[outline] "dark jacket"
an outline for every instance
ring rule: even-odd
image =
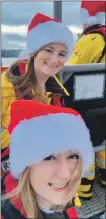
[[[26,214],[22,209],[23,206],[22,205],[21,201],[17,199],[13,200],[14,199],[8,199],[4,202],[4,204],[2,200],[1,207],[1,219],[20,219],[25,219],[27,218]],[[44,219],[62,219],[77,218],[76,210],[75,210],[74,206],[71,207],[66,209],[64,212],[58,213],[47,214],[41,211],[41,215],[42,215]],[[17,181],[13,178],[11,174],[10,173],[2,177],[1,184],[1,191],[2,195],[6,194],[12,191],[17,185]]]

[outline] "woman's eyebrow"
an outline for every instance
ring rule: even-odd
[[[47,46],[46,48],[51,48],[49,49],[55,50],[55,48],[51,46]],[[62,50],[60,51],[58,51],[66,54],[66,51]]]
[[[55,48],[51,46],[47,46],[46,48],[49,48],[54,50]]]
[[[66,51],[61,50],[60,52],[66,54],[67,54]]]

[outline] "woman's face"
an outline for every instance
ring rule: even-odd
[[[65,63],[67,59],[67,49],[65,45],[60,43],[54,43],[50,44],[45,47],[40,51],[39,51],[34,60],[34,67],[36,74],[36,75],[40,76],[44,75],[48,77],[53,76],[59,72],[64,66]]]
[[[29,172],[30,180],[32,186],[37,195],[38,201],[41,204],[38,204],[42,206],[46,209],[50,209],[52,205],[61,205],[65,203],[67,199],[67,201],[69,191],[69,186],[70,182],[74,182],[78,174],[79,170],[78,160],[80,159],[78,154],[76,153],[68,152],[63,154],[53,155],[49,156],[39,163],[31,167]]]

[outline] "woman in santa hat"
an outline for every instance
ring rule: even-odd
[[[87,1],[83,0],[81,4],[80,14],[81,20],[83,27],[83,31],[79,36],[79,38],[77,42],[72,55],[69,61],[67,62],[70,64],[82,64],[97,63],[101,62],[101,63],[105,62],[106,58],[106,50],[105,46],[106,36],[106,28],[105,24],[106,14],[106,1]]]
[[[2,179],[2,219],[13,218],[17,219],[34,218],[58,218],[62,219],[69,218],[77,218],[77,214],[73,206],[74,202],[77,206],[79,204],[79,200],[76,194],[82,177],[85,171],[93,162],[94,154],[89,132],[80,114],[76,110],[60,107],[58,107],[30,100],[18,100],[11,104],[11,120],[8,129],[11,135],[10,150],[10,173],[4,176]]]
[[[83,26],[83,31],[81,35],[79,37],[72,55],[68,63],[69,64],[83,64],[98,63],[102,63],[106,62],[106,28],[105,24],[106,14],[106,1],[87,1],[83,0],[81,4],[81,12],[80,10],[81,19]],[[95,148],[97,160],[96,158],[96,161],[99,171],[99,173],[101,180],[101,184],[106,187],[106,147],[105,143],[106,139],[106,113],[99,115],[95,115],[90,118],[89,119],[90,129],[92,137],[93,144]],[[94,163],[88,170],[85,174],[80,188],[79,195],[83,199],[87,200],[92,198],[92,192],[93,184],[95,177],[95,161]]]
[[[8,125],[10,120],[10,107],[11,103],[20,98],[27,99],[33,99],[37,101],[48,103],[53,103],[50,92],[57,93],[69,94],[59,81],[55,75],[62,69],[69,58],[73,48],[73,35],[69,28],[59,21],[42,14],[38,13],[33,18],[31,22],[28,27],[27,37],[27,41],[26,50],[23,55],[25,56],[20,59],[27,57],[28,61],[27,66],[19,60],[15,63],[11,65],[6,72],[2,74],[1,80],[2,92],[2,126],[1,146],[2,148],[2,172],[8,171],[9,167],[8,154],[8,148],[10,140],[10,136],[7,130]]]

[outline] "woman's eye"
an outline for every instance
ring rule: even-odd
[[[71,155],[67,158],[70,159],[77,159],[78,160],[79,159],[79,155],[75,154]]]
[[[49,49],[45,49],[45,51],[49,52],[49,53],[53,51]]]
[[[43,159],[45,160],[52,160],[57,159],[53,156],[49,156],[45,158]]]
[[[63,57],[66,57],[66,55],[61,53],[59,55]]]

